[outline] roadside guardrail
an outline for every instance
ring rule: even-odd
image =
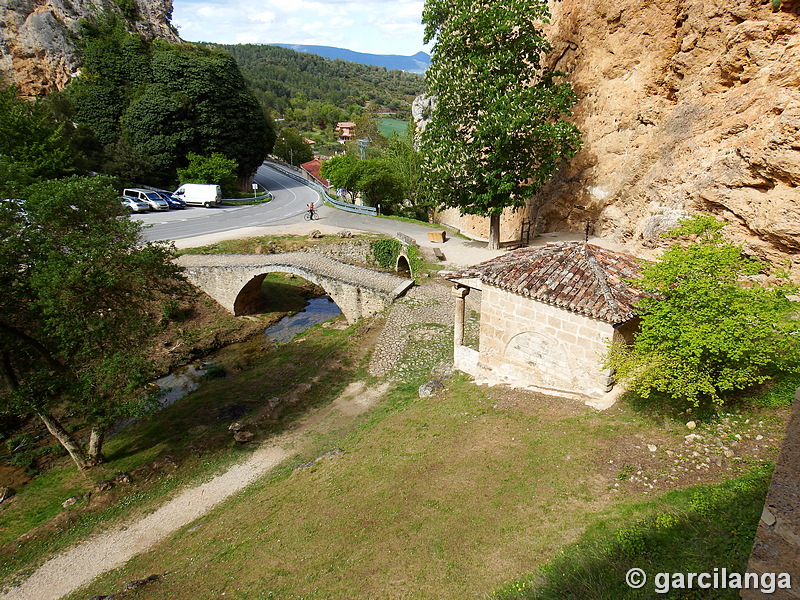
[[[343,202],[332,197],[323,186],[317,183],[309,181],[307,179],[284,166],[270,161],[265,161],[264,164],[302,183],[318,192],[324,200],[336,208],[349,212],[377,216],[377,209],[374,207],[361,206]]]

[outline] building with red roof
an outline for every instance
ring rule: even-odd
[[[516,250],[480,264],[444,276],[455,284],[456,310],[455,355],[457,368],[478,378],[574,397],[607,398],[614,385],[613,374],[603,366],[611,341],[629,341],[638,324],[635,304],[646,296],[629,282],[640,275],[640,261],[632,256],[615,252],[583,242],[567,242]],[[476,349],[463,345],[464,298],[472,290],[481,290],[480,346]]]
[[[330,183],[325,179],[321,177],[320,172],[321,167],[323,163],[318,159],[314,159],[300,165],[300,167],[326,188],[330,187]]]

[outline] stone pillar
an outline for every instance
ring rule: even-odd
[[[470,288],[457,285],[450,291],[455,299],[454,340],[454,345],[456,348],[463,345],[464,340],[465,320],[465,297],[469,294]]]

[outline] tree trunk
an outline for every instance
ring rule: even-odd
[[[490,224],[488,248],[490,250],[496,250],[500,249],[500,214],[490,214]]]
[[[85,454],[78,444],[74,441],[72,437],[56,419],[47,413],[34,409],[49,431],[68,452],[81,471],[87,467],[87,462]],[[0,369],[4,379],[12,391],[18,390],[20,385],[18,378],[14,370],[10,360],[10,356],[7,351],[3,351],[0,355]]]
[[[81,447],[72,439],[72,437],[56,419],[49,414],[37,411],[37,414],[41,419],[49,431],[68,452],[79,469],[86,469],[89,465],[85,454]]]
[[[102,447],[104,439],[104,432],[102,428],[92,428],[88,448],[88,455],[91,465],[94,466],[105,462],[105,458],[102,452]]]

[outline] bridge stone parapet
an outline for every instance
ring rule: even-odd
[[[189,281],[212,297],[222,306],[237,316],[251,314],[259,309],[262,282],[268,273],[279,272],[294,274],[320,286],[340,308],[349,324],[381,311],[413,285],[413,280],[368,268],[345,263],[323,255],[300,252],[266,255],[184,255],[175,260],[177,264],[184,267]]]

